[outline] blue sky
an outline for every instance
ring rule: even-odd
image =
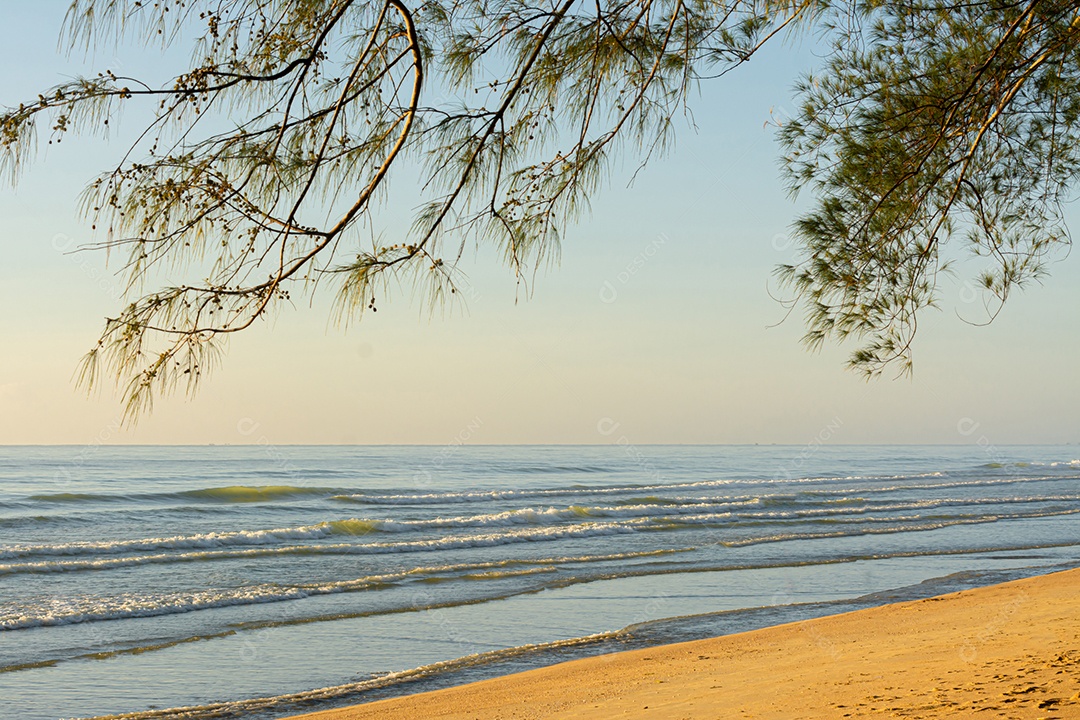
[[[465,256],[463,267],[474,290],[465,306],[431,317],[401,289],[347,330],[331,324],[328,300],[318,297],[233,340],[224,363],[194,399],[166,399],[134,428],[119,428],[119,396],[108,386],[88,398],[72,384],[76,362],[95,340],[103,317],[117,308],[119,285],[103,256],[62,252],[93,237],[75,211],[78,191],[116,156],[120,143],[71,139],[43,153],[17,186],[0,189],[0,305],[0,443],[432,443],[612,443],[809,443],[822,436],[839,443],[1059,443],[1080,441],[1080,375],[1075,370],[1080,343],[1080,266],[1073,258],[1054,264],[1047,282],[1013,298],[994,325],[979,328],[963,322],[983,317],[960,279],[942,278],[942,310],[925,314],[916,347],[913,379],[867,381],[843,368],[848,349],[831,347],[812,355],[800,346],[801,317],[778,324],[785,312],[768,294],[772,268],[794,257],[786,232],[800,205],[785,194],[768,119],[791,103],[791,85],[814,59],[810,45],[775,44],[741,71],[704,86],[693,107],[697,128],[681,127],[673,153],[654,162],[627,188],[632,162],[620,170],[583,220],[566,233],[560,265],[540,272],[529,297],[521,297],[509,271],[485,248]],[[87,66],[156,70],[162,65],[152,55],[126,48],[101,54],[89,64],[56,51],[56,35],[66,2],[27,3],[6,15],[9,37],[0,50],[2,67],[20,69],[0,77],[0,104],[15,104]],[[413,206],[411,187],[396,185],[387,216]]]

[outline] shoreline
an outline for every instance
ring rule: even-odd
[[[718,637],[580,659],[458,686],[290,717],[286,720],[410,720],[414,718],[501,720],[557,717],[596,720],[611,718],[774,718],[915,718],[962,717],[1064,720],[1080,717],[1080,568],[918,600],[908,601]]]

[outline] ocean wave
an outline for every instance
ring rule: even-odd
[[[551,524],[566,520],[577,521],[587,518],[649,518],[661,513],[666,515],[699,514],[705,510],[723,511],[727,513],[738,508],[757,506],[757,499],[751,498],[746,500],[718,502],[685,502],[677,504],[610,506],[572,505],[564,507],[526,508],[494,513],[487,513],[420,520],[384,521],[377,529],[387,532],[452,528]]]
[[[60,503],[84,502],[93,501],[106,501],[123,499],[127,496],[84,493],[55,493],[53,494],[39,494],[29,496],[29,500],[41,502]]]
[[[932,509],[1078,502],[1080,495],[1060,495],[983,498],[942,498],[910,501],[878,500],[847,496],[816,503],[804,503],[792,494],[718,502],[691,502],[602,506],[572,505],[564,507],[524,508],[491,513],[410,520],[355,518],[327,521],[305,526],[259,530],[224,531],[168,537],[12,545],[0,548],[0,560],[25,560],[41,558],[110,556],[141,552],[226,549],[239,547],[272,546],[298,540],[324,540],[336,537],[364,538],[387,534],[478,528],[518,527],[543,533],[549,530],[608,534],[623,526],[638,530],[651,525],[669,527],[748,520],[809,523],[847,517],[855,523],[858,516]],[[162,555],[63,563],[43,562],[0,565],[0,574],[19,572],[53,572],[68,569],[104,569],[146,563],[242,557],[244,553],[203,553],[187,555]],[[274,554],[340,552],[339,545],[313,545],[280,547],[274,551],[247,553],[250,557]],[[346,552],[374,552],[380,543],[349,545]],[[426,548],[443,541],[462,542],[462,536],[416,541]]]
[[[537,474],[571,474],[602,473],[611,472],[610,468],[592,465],[526,465],[508,466],[499,465],[492,468],[491,472],[500,474],[504,473]]]
[[[518,559],[426,566],[346,580],[286,585],[266,584],[251,586],[153,594],[129,593],[107,597],[55,598],[45,603],[8,603],[0,606],[0,630],[17,630],[44,626],[67,625],[127,618],[152,617],[188,613],[206,609],[287,601],[322,595],[380,589],[407,581],[491,581],[556,572],[559,566],[623,561],[669,555],[690,550],[690,548],[622,553],[550,557],[532,560]]]
[[[26,663],[0,666],[0,674],[42,667],[54,667],[63,662],[93,660],[106,660],[127,655],[136,655],[163,650],[182,645],[211,640],[236,635],[238,631],[234,629],[224,631],[207,635],[196,635],[167,640],[144,645],[131,645],[117,649],[94,651],[81,654],[69,655]]]
[[[1058,483],[1070,481],[1077,478],[1067,477],[1042,475],[1029,477],[1014,477],[997,479],[959,480],[941,483],[928,483],[898,484],[879,486],[871,486],[848,488],[826,488],[800,491],[799,495],[822,496],[853,493],[866,494],[880,494],[915,490],[919,491],[943,489],[958,489],[974,487],[990,487],[1043,482]]]
[[[110,555],[159,550],[177,550],[277,544],[284,541],[328,538],[334,536],[348,536],[361,537],[376,533],[397,533],[449,529],[553,525],[565,521],[579,522],[588,518],[646,518],[660,511],[667,513],[698,513],[706,509],[735,508],[757,504],[754,500],[717,503],[686,503],[676,508],[666,505],[604,506],[585,506],[573,505],[562,508],[525,508],[501,512],[416,520],[367,519],[355,518],[327,521],[305,526],[260,530],[225,531],[167,537],[97,541],[78,541],[63,543],[22,544],[0,547],[0,559],[7,560],[40,556]]]
[[[234,485],[183,491],[160,493],[139,493],[117,494],[93,493],[63,493],[39,494],[28,496],[31,501],[63,504],[93,502],[97,503],[157,500],[175,500],[179,499],[205,501],[220,503],[245,503],[268,502],[283,499],[316,496],[325,497],[341,492],[340,488],[276,485],[255,486]]]
[[[214,532],[200,534],[153,538],[136,539],[11,545],[0,548],[0,559],[10,559],[40,556],[101,555],[168,549],[182,549],[211,548],[232,545],[264,545],[290,540],[313,539],[331,536],[336,531],[355,535],[362,534],[361,520],[331,522],[299,527],[264,530]]]
[[[175,564],[264,557],[277,557],[289,555],[316,554],[320,546],[291,546],[282,548],[245,550],[229,550],[180,553],[164,553],[93,559],[33,561],[0,564],[0,575],[23,574],[39,574],[86,571],[101,571],[127,567],[157,564]],[[334,550],[331,545],[327,550]]]
[[[620,563],[614,572],[588,573],[572,572],[562,583],[582,583],[597,579],[686,572],[686,568],[647,565],[629,566],[625,561],[694,551],[693,547],[609,554],[551,557],[534,559],[510,558],[504,560],[424,566],[354,579],[307,584],[250,586],[202,591],[141,595],[130,593],[111,597],[55,598],[45,605],[15,604],[0,605],[0,630],[16,630],[43,626],[75,624],[95,621],[180,614],[213,608],[287,601],[328,594],[382,589],[408,582],[494,581],[556,572],[561,566],[611,562]],[[957,525],[991,522],[1011,518],[1002,514],[926,523],[808,533],[784,533],[733,539],[716,543],[723,546],[734,547],[773,542],[932,530]],[[776,563],[772,562],[692,568],[694,572],[750,569],[757,567],[829,564],[863,559],[944,554],[959,554],[1072,545],[1065,543],[1002,546],[941,550],[905,551]],[[1046,516],[1074,514],[1076,510],[1039,515]],[[505,596],[513,595],[528,589],[517,588]],[[311,622],[313,618],[303,617],[298,622]],[[918,521],[926,518],[911,517],[904,520]]]
[[[435,576],[417,578],[418,572],[412,570],[350,580],[318,584],[284,586],[267,584],[233,589],[219,589],[143,595],[131,593],[117,596],[64,599],[54,599],[43,607],[39,604],[4,609],[0,614],[0,632],[32,628],[124,619],[169,616],[210,609],[290,601],[323,595],[382,589],[410,579],[430,579]],[[513,570],[492,570],[470,573],[450,580],[499,580],[558,570],[554,566]]]
[[[35,604],[5,608],[0,614],[0,630],[8,631],[47,626],[67,625],[98,621],[180,614],[213,608],[276,602],[305,598],[318,593],[296,587],[288,588],[271,585],[261,585],[232,590],[210,590],[151,595],[127,594],[109,597],[94,597],[71,599],[55,599],[43,605]],[[369,587],[375,587],[376,583],[372,582]]]
[[[1033,467],[1064,467],[1073,468],[1080,467],[1080,458],[1075,460],[1043,462],[1037,461],[1016,461],[1008,462],[998,461],[983,463],[979,468],[990,469],[1024,468]]]
[[[294,555],[367,555],[428,552],[552,541],[573,538],[586,538],[638,532],[643,529],[656,529],[664,525],[647,518],[615,522],[596,522],[559,526],[521,529],[512,531],[448,536],[421,540],[356,544],[348,543],[313,545],[297,545],[252,549],[212,550],[189,553],[170,553],[116,558],[10,563],[0,566],[0,574],[65,572],[91,570],[104,570],[138,565],[194,562]]]
[[[995,514],[943,519],[937,522],[899,525],[890,527],[864,527],[855,531],[845,530],[822,532],[808,532],[780,533],[764,536],[754,536],[736,539],[718,541],[717,544],[729,547],[740,547],[765,543],[845,537],[854,537],[866,535],[929,531],[960,525],[992,523],[1002,520],[1023,519],[1064,516],[1080,513],[1080,509],[1064,510],[1025,514]],[[911,520],[925,520],[925,517],[913,516]]]
[[[541,526],[565,519],[580,520],[593,515],[602,516],[607,509],[617,516],[619,508],[581,508],[573,506],[563,509],[552,508],[537,510],[529,508],[499,513],[421,520],[343,519],[290,528],[217,532],[169,537],[99,541],[79,541],[63,543],[10,545],[0,549],[0,560],[47,556],[111,555],[158,550],[177,550],[277,544],[283,541],[321,539],[337,536],[363,537],[375,533],[398,533],[411,531],[479,527],[524,526]],[[605,532],[611,529],[611,523],[578,524],[566,527],[574,532],[592,526]],[[626,517],[640,517],[649,513],[626,510]]]
[[[195,706],[180,707],[94,717],[87,720],[154,720],[158,718],[185,718],[192,720],[239,716],[262,710],[278,709],[325,700],[331,700],[451,672],[490,664],[540,652],[598,644],[621,636],[624,631],[614,631],[543,643],[530,644],[483,652],[445,661],[438,662],[406,670],[387,673],[369,679],[296,693]]]
[[[335,491],[331,488],[292,486],[285,485],[279,486],[241,486],[237,485],[180,492],[179,496],[189,498],[212,500],[216,502],[235,503],[242,503],[263,502],[286,498],[310,496],[324,496]]]
[[[626,494],[635,496],[648,493],[714,488],[795,484],[865,480],[870,481],[930,477],[942,477],[941,472],[905,475],[824,477],[786,479],[719,479],[677,483],[609,486],[581,486],[558,488],[514,489],[496,489],[399,494],[388,494],[371,491],[343,493],[330,497],[334,501],[376,505],[433,505],[559,497],[583,497]]]
[[[991,497],[975,498],[943,498],[900,502],[892,500],[873,500],[845,497],[837,501],[831,501],[824,506],[773,511],[751,512],[737,512],[739,518],[764,518],[791,519],[810,518],[841,515],[885,512],[972,506],[1030,504],[1052,502],[1080,502],[1080,495],[1041,495],[1035,496]]]
[[[945,498],[904,502],[890,501],[868,501],[864,499],[846,497],[810,507],[790,500],[770,502],[770,498],[749,498],[735,501],[713,502],[683,502],[676,504],[609,506],[571,505],[565,508],[525,509],[423,520],[373,521],[375,531],[388,532],[497,526],[542,525],[593,518],[616,520],[646,520],[661,524],[676,524],[684,522],[726,521],[730,519],[767,519],[779,521],[798,521],[837,516],[955,507],[1080,501],[1080,495],[1056,495],[1048,496],[989,498]],[[756,512],[757,507],[788,508]]]
[[[332,501],[366,505],[436,506],[440,505],[539,499],[601,497],[615,495],[629,495],[613,501],[617,505],[662,504],[678,505],[686,503],[743,501],[755,498],[762,502],[784,503],[801,501],[807,497],[855,493],[878,494],[903,491],[992,486],[1029,482],[1060,481],[1066,478],[1056,475],[965,480],[959,478],[942,482],[925,482],[947,476],[941,472],[869,476],[860,475],[785,479],[726,479],[664,484],[522,489],[498,489],[392,494],[369,491],[336,494],[330,497]],[[769,488],[791,486],[789,492],[749,492],[755,488]],[[716,496],[707,490],[741,490],[740,494]],[[826,487],[803,490],[803,486],[823,483]],[[694,495],[669,495],[688,491],[702,491]],[[832,488],[827,485],[844,485]]]
[[[18,515],[7,517],[0,517],[0,528],[13,528],[34,527],[43,525],[60,524],[67,526],[78,525],[100,524],[101,520],[100,516],[94,515],[84,517],[61,514],[53,515],[45,515],[35,514],[33,515]]]
[[[27,497],[29,502],[68,505],[103,503],[183,501],[197,503],[230,504],[270,503],[279,501],[311,498],[366,505],[436,505],[538,499],[581,498],[628,495],[613,502],[620,504],[679,504],[685,500],[657,495],[678,492],[705,492],[709,490],[744,489],[744,494],[752,488],[791,487],[791,493],[774,493],[777,498],[805,493],[816,494],[857,491],[873,493],[955,487],[988,486],[1020,482],[1036,482],[1063,479],[1060,475],[1029,477],[990,478],[930,483],[921,481],[946,476],[941,472],[890,475],[861,475],[795,478],[711,479],[688,482],[606,486],[582,486],[522,489],[495,489],[398,493],[350,488],[283,485],[234,485],[155,493],[132,493],[68,492],[37,494]],[[1026,463],[1024,467],[1080,467],[1080,461],[1049,463]],[[803,485],[856,484],[856,487],[799,489]],[[698,495],[696,501],[722,499]],[[908,481],[886,485],[880,483],[889,481]],[[723,499],[736,500],[741,496],[735,495]],[[755,492],[757,496],[774,494]]]

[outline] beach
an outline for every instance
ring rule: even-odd
[[[557,681],[575,692],[538,693],[514,711],[523,717],[546,715],[545,696],[576,703],[571,712],[653,714],[665,703],[763,702],[783,697],[778,716],[813,703],[799,682],[776,693],[772,684],[810,667],[825,670],[856,654],[860,629],[842,641],[828,619],[798,627],[796,623],[1080,568],[1080,460],[1073,446],[1017,446],[991,454],[979,447],[949,447],[647,447],[634,454],[612,447],[202,447],[5,448],[0,458],[0,716],[31,720],[70,718],[157,720],[166,718],[272,720],[426,693],[603,656],[595,686],[576,675]],[[934,700],[889,682],[875,689],[857,674],[817,711],[821,718]],[[950,643],[974,661],[956,666],[972,673],[1015,624],[1008,602],[981,610]],[[724,638],[781,626],[797,627],[789,653],[773,658],[774,639],[727,651]],[[1077,692],[1024,695],[1000,706],[1007,712]],[[469,701],[462,706],[497,718],[501,701]],[[703,640],[707,647],[668,657],[659,648]],[[860,708],[843,692],[855,688],[861,699],[903,697]],[[642,650],[651,676],[619,659]],[[680,682],[707,677],[699,696]],[[643,681],[641,698],[622,686]],[[740,671],[727,659],[743,656],[749,663]]]
[[[305,720],[386,720],[427,718],[495,720],[537,718],[751,718],[787,720],[798,718],[1080,718],[1080,570],[1072,570],[924,599],[893,604],[727,636],[588,658],[448,689],[300,716]]]

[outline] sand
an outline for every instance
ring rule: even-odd
[[[382,720],[567,718],[597,720],[612,718],[718,719],[745,718],[792,720],[799,718],[1080,718],[1080,569],[910,602],[906,602],[723,637],[595,657],[437,691],[301,716],[306,720]]]

